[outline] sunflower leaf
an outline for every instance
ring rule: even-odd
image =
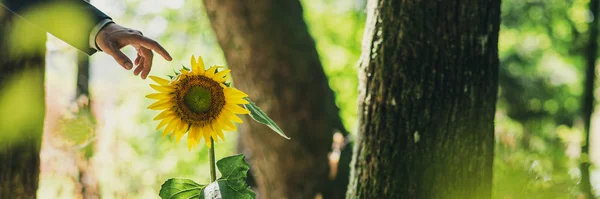
[[[185,69],[187,71],[191,71],[191,69],[183,65],[182,64],[183,69]]]
[[[244,160],[245,156],[242,154],[237,154],[237,155],[226,157],[222,159],[217,161],[217,167],[222,175],[215,183],[218,183],[217,191],[219,191],[221,196],[225,199],[233,198],[238,199],[255,199],[256,195],[250,188],[246,183],[247,172],[251,166]],[[204,191],[207,196],[214,194],[210,194],[212,186],[210,184],[206,191]]]
[[[218,199],[255,199],[256,195],[246,183],[247,173],[249,169],[249,164],[246,162],[243,154],[237,154],[239,155],[229,156],[217,161],[216,165],[222,175],[218,180],[208,185],[201,185],[191,180],[187,179],[172,178],[166,181],[162,186],[159,195],[163,199]]]
[[[267,126],[277,133],[281,136],[287,139],[290,139],[283,131],[280,127],[278,127],[276,123],[271,119],[253,102],[247,97],[246,96],[245,100],[249,102],[249,104],[243,104],[244,108],[245,108],[251,112],[250,117],[256,121],[263,124]]]
[[[222,83],[224,84],[228,87],[231,87],[231,82],[224,82],[226,83]]]
[[[201,185],[189,179],[171,178],[163,183],[160,190],[159,195],[162,199],[185,199],[198,198],[204,194],[204,190],[208,185]]]

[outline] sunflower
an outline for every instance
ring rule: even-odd
[[[147,109],[163,111],[153,120],[161,120],[156,129],[159,130],[164,126],[163,136],[171,134],[179,141],[183,135],[188,134],[188,149],[195,148],[203,137],[207,147],[211,147],[211,137],[215,142],[219,139],[224,140],[224,136],[223,131],[235,131],[237,126],[232,122],[242,123],[242,120],[235,114],[246,114],[251,113],[246,109],[238,105],[250,103],[245,98],[247,94],[234,88],[228,86],[225,82],[228,78],[230,70],[217,71],[218,66],[213,66],[206,70],[204,68],[204,62],[200,56],[197,61],[192,55],[191,60],[192,71],[186,68],[181,69],[179,74],[169,80],[154,76],[149,77],[158,84],[151,84],[149,85],[159,93],[150,94],[145,97],[158,100],[150,105]]]

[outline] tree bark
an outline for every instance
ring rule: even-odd
[[[595,198],[593,192],[590,175],[590,168],[591,162],[589,154],[589,149],[591,129],[591,120],[594,107],[594,91],[596,67],[595,67],[598,48],[597,40],[599,31],[598,28],[599,0],[591,0],[589,4],[589,9],[594,19],[589,24],[589,41],[587,42],[585,58],[586,68],[584,87],[584,93],[582,103],[582,115],[584,122],[585,142],[581,148],[582,156],[587,156],[587,158],[582,158],[580,165],[581,175],[581,183],[579,183],[580,189],[587,199]]]
[[[36,198],[40,168],[40,150],[44,119],[44,81],[45,41],[46,33],[38,30],[30,24],[8,12],[5,8],[0,6],[0,198]],[[25,38],[30,42],[25,45],[17,45]],[[17,25],[21,28],[19,32],[13,32]],[[15,103],[22,106],[14,108]]]
[[[387,0],[369,0],[367,24],[363,44],[362,62],[359,73],[359,136],[355,146],[347,198],[491,198],[494,139],[494,119],[498,85],[498,74],[499,66],[497,45],[500,19],[500,0],[443,1]]]
[[[346,184],[341,185],[334,183],[337,179],[328,179],[329,168],[327,155],[331,150],[333,133],[338,132],[346,133],[338,114],[338,109],[335,104],[334,96],[323,70],[312,38],[303,19],[303,12],[299,1],[295,0],[282,1],[274,0],[241,1],[227,0],[223,1],[205,0],[204,3],[218,40],[223,50],[237,87],[246,92],[292,139],[287,140],[279,136],[263,125],[246,119],[240,130],[240,136],[254,173],[259,190],[258,195],[262,198],[313,198],[320,193],[326,198],[344,198]],[[337,177],[343,178],[349,176],[340,173]]]

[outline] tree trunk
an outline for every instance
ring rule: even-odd
[[[359,136],[355,144],[350,181],[347,198],[471,198],[482,199],[491,197],[494,138],[494,120],[499,66],[497,45],[500,19],[500,0],[440,1],[419,1],[369,0],[367,24],[363,44],[362,62],[359,73],[359,111],[360,117]]]
[[[93,161],[91,158],[95,148],[95,141],[87,142],[81,144],[86,145],[78,150],[74,150],[74,158],[76,158],[79,175],[77,180],[79,188],[79,193],[83,199],[95,199],[100,198],[99,187],[98,180],[94,172],[94,166]],[[78,59],[77,66],[77,82],[75,100],[76,105],[79,107],[77,115],[80,117],[89,117],[89,121],[96,121],[91,109],[91,100],[89,91],[90,67],[89,56],[79,51],[77,55]],[[94,139],[95,134],[92,134],[89,139]],[[81,132],[82,135],[90,132]]]
[[[329,179],[328,155],[332,147],[332,138],[335,132],[346,133],[338,114],[338,109],[335,104],[334,96],[323,70],[312,38],[303,19],[303,12],[299,1],[295,0],[286,1],[272,0],[241,1],[227,0],[223,1],[205,0],[204,3],[220,44],[223,49],[228,65],[231,69],[236,86],[247,93],[292,139],[287,140],[277,135],[264,125],[246,119],[240,130],[240,134],[245,152],[249,158],[259,190],[258,195],[262,198],[313,198],[320,193],[326,198],[343,198],[346,186],[334,183],[337,179]],[[348,175],[340,174],[336,177],[347,177]]]
[[[593,192],[593,188],[590,180],[590,168],[591,162],[589,154],[590,134],[591,119],[594,107],[594,90],[596,67],[595,67],[598,48],[597,40],[599,31],[598,30],[598,22],[599,0],[591,0],[589,4],[589,8],[594,19],[589,24],[589,41],[587,42],[585,59],[586,63],[586,75],[584,85],[584,91],[582,109],[582,115],[584,122],[585,142],[581,148],[582,152],[581,155],[588,158],[582,158],[580,165],[581,175],[580,191],[585,195],[587,199],[595,198]]]
[[[44,79],[45,43],[46,33],[36,29],[30,24],[8,12],[4,7],[0,7],[0,198],[36,198],[40,168],[40,150],[44,119]],[[17,33],[13,32],[16,26],[20,27]],[[28,43],[19,43],[19,41]]]

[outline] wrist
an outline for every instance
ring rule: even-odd
[[[105,32],[106,28],[107,28],[115,24],[111,19],[105,19],[101,21],[93,28],[91,33],[90,34],[90,48],[97,49],[95,50],[102,51],[99,44],[98,46],[99,41],[102,41],[103,37],[104,37],[102,33]]]

